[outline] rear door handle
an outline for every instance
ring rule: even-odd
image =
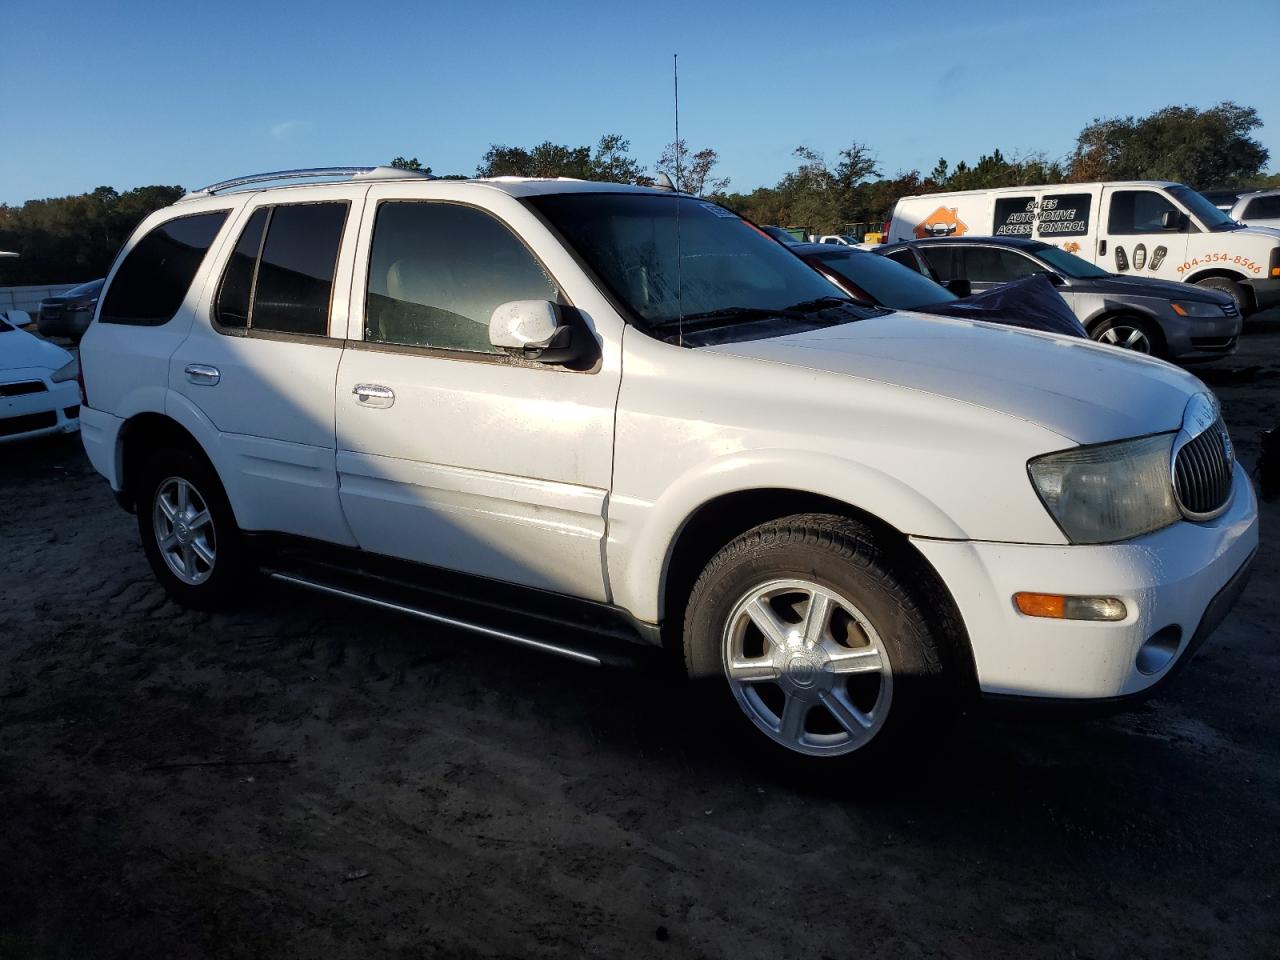
[[[193,363],[186,366],[185,371],[187,378],[192,384],[203,385],[217,385],[220,380],[220,372],[215,366],[204,364]]]
[[[395,395],[393,390],[385,386],[374,384],[355,384],[352,392],[360,406],[379,408],[388,408],[394,405]]]

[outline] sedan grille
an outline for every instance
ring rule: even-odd
[[[1226,316],[1231,317],[1237,316],[1239,312],[1233,300],[1232,302],[1222,305],[1222,308]]]
[[[1209,519],[1218,514],[1225,508],[1231,493],[1233,478],[1234,454],[1224,422],[1220,418],[1201,433],[1187,441],[1178,448],[1174,460],[1174,485],[1176,497],[1183,512],[1189,519]]]
[[[57,426],[57,413],[53,411],[47,411],[39,413],[7,418],[0,418],[0,436],[11,436],[32,431]]]

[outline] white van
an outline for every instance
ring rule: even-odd
[[[885,241],[890,243],[941,236],[1011,236],[1033,238],[1056,245],[1111,272],[1183,281],[1223,291],[1234,299],[1242,315],[1280,303],[1280,229],[1242,226],[1188,186],[1160,180],[1001,188],[903,197],[895,206]]]

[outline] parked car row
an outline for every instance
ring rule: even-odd
[[[233,602],[255,568],[280,582],[598,665],[640,648],[673,658],[726,720],[793,757],[863,757],[946,729],[956,707],[981,697],[1120,702],[1147,695],[1182,665],[1222,619],[1245,584],[1258,538],[1257,504],[1212,395],[1195,377],[1168,364],[1083,339],[883,309],[870,303],[945,294],[890,259],[856,261],[861,273],[819,256],[827,277],[725,207],[665,189],[559,180],[446,181],[389,168],[292,172],[330,182],[278,186],[279,172],[212,185],[145,219],[119,254],[81,347],[83,437],[89,458],[136,520],[149,564],[174,599],[200,608]]]
[[[51,434],[73,432],[79,428],[80,392],[76,383],[78,363],[67,351],[20,328],[31,321],[26,311],[10,311],[0,315],[0,443],[30,439]]]

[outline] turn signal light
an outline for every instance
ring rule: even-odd
[[[1123,602],[1116,598],[1070,596],[1025,592],[1018,592],[1013,598],[1017,609],[1026,616],[1057,619],[1093,621],[1119,621],[1126,618],[1127,610]]]

